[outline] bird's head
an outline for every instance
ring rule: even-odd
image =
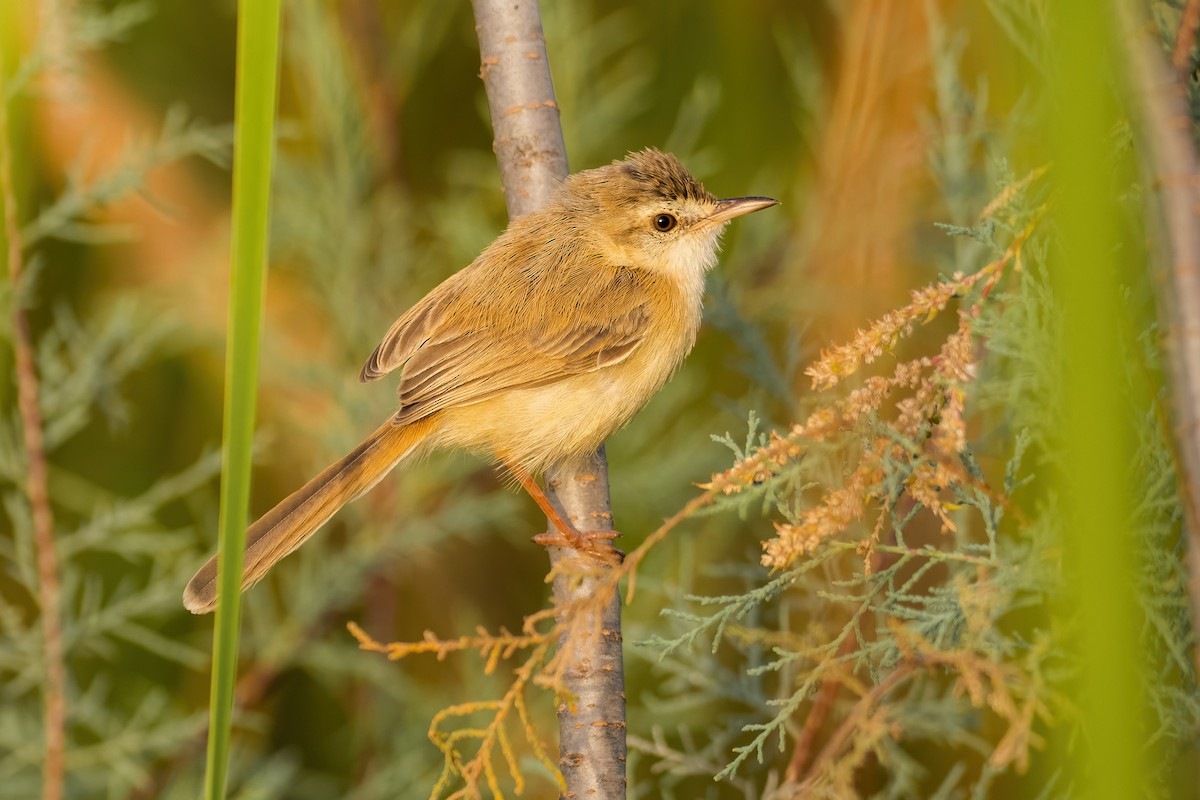
[[[609,165],[575,174],[564,184],[560,199],[579,219],[575,222],[601,234],[628,265],[681,276],[701,276],[715,264],[720,235],[729,221],[736,217],[776,205],[776,200],[764,197],[716,198],[684,168],[675,156],[650,148],[632,154]]]

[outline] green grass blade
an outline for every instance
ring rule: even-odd
[[[278,73],[280,0],[256,0],[239,4],[233,186],[231,292],[226,367],[223,450],[223,476],[220,501],[218,586],[205,789],[205,798],[216,800],[225,796],[236,671],[240,610],[240,585],[249,499],[249,487],[268,229],[268,214]]]
[[[1055,216],[1062,238],[1053,266],[1061,306],[1066,363],[1063,376],[1065,405],[1063,487],[1070,511],[1062,561],[1068,577],[1068,605],[1059,612],[1072,623],[1079,659],[1077,701],[1083,729],[1083,747],[1075,747],[1077,796],[1089,798],[1130,798],[1142,796],[1141,754],[1143,749],[1141,676],[1138,663],[1139,639],[1129,481],[1135,435],[1134,420],[1123,368],[1121,284],[1134,266],[1129,263],[1137,249],[1120,243],[1122,233],[1112,133],[1119,113],[1111,72],[1114,54],[1110,4],[1083,0],[1069,0],[1057,6],[1054,109],[1050,130],[1059,187]]]

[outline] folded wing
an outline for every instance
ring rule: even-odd
[[[468,296],[450,280],[397,320],[361,370],[362,380],[374,380],[400,367],[400,408],[393,422],[407,425],[445,408],[474,404],[507,390],[539,386],[620,363],[642,346],[651,321],[647,293],[655,278],[644,271],[626,267],[570,271],[559,267],[553,281],[523,273],[502,276],[509,281],[501,290],[508,302]],[[625,309],[614,316],[613,309]]]

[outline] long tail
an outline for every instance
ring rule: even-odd
[[[408,425],[395,426],[389,420],[351,452],[327,468],[277,505],[247,529],[247,545],[241,586],[244,591],[261,579],[274,564],[299,547],[340,508],[365,493],[383,478],[391,469],[425,440],[436,426],[432,418]],[[183,597],[184,606],[193,613],[204,614],[214,610],[217,596],[217,559],[215,555],[196,574],[187,585]]]

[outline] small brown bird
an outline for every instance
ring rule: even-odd
[[[273,508],[248,529],[242,589],[252,586],[278,561],[296,549],[341,507],[366,492],[406,457],[442,446],[472,450],[505,465],[551,518],[562,539],[585,548],[589,539],[555,511],[531,476],[554,463],[590,453],[627,422],[667,382],[693,346],[700,325],[705,276],[715,263],[721,234],[729,219],[778,204],[765,196],[717,200],[673,156],[649,148],[606,166],[571,175],[543,210],[518,218],[472,263],[440,284],[394,323],[361,369],[360,380],[373,381],[399,369],[399,410],[360,445]],[[215,556],[194,576],[184,591],[184,606],[195,614],[215,609],[217,568]]]

